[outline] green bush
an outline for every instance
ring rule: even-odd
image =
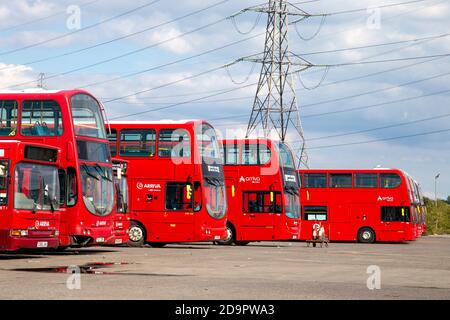
[[[450,234],[450,204],[443,200],[438,200],[436,207],[435,201],[427,198],[425,198],[425,202],[427,207],[427,234]]]

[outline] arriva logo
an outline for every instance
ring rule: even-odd
[[[142,182],[138,182],[136,185],[137,189],[141,190],[145,188],[146,189],[161,189],[161,185],[159,184],[143,184]]]
[[[259,184],[261,182],[261,178],[259,177],[247,177],[241,176],[239,180],[240,183],[248,183]]]
[[[394,201],[394,197],[388,196],[384,197],[380,196],[377,199],[377,201],[383,201],[392,202]]]

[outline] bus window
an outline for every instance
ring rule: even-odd
[[[393,207],[382,206],[381,209],[381,221],[388,222],[410,222],[410,212],[409,207]]]
[[[59,202],[60,206],[62,206],[65,204],[66,198],[66,174],[64,170],[59,168],[58,173],[60,188],[60,190],[59,195],[60,193]]]
[[[4,160],[0,162],[0,205],[7,205],[8,203],[8,186],[9,166],[9,162]]]
[[[117,154],[117,130],[115,129],[110,129],[112,130],[107,129],[107,137],[109,141],[110,151],[112,157],[116,156]]]
[[[355,187],[358,188],[377,188],[378,186],[378,176],[377,174],[363,173],[356,173],[355,176]]]
[[[292,192],[285,192],[284,196],[285,198],[285,206],[286,216],[292,219],[299,218],[300,214],[300,197],[299,195]]]
[[[295,164],[293,159],[292,154],[289,149],[285,144],[280,143],[278,146],[279,151],[279,155],[281,166],[287,168],[295,169]]]
[[[327,185],[326,180],[326,174],[324,173],[312,173],[310,174],[304,174],[304,187],[307,188],[326,188]]]
[[[0,136],[13,136],[16,134],[17,122],[17,115],[18,105],[17,101],[11,100],[0,100]]]
[[[110,214],[115,203],[114,190],[114,186],[112,170],[110,167],[104,167],[97,165],[90,165],[82,164],[80,167],[81,174],[82,190],[83,199],[85,206],[92,214],[100,216],[106,216]]]
[[[272,192],[243,192],[243,211],[246,213],[281,213],[282,211],[281,196],[280,192]]]
[[[60,136],[63,131],[63,127],[61,115],[61,110],[59,105],[56,101],[50,100],[31,100],[23,102],[21,117],[21,133],[25,136]]]
[[[193,211],[193,199],[194,199],[192,191],[192,185],[185,183],[166,183],[166,209],[176,211]]]
[[[271,153],[270,149],[264,144],[244,144],[243,153],[243,164],[246,165],[262,165],[267,163],[270,161]]]
[[[59,191],[60,191],[57,168],[48,166],[28,164],[29,163],[20,163],[16,166],[15,173],[15,180],[14,187],[15,191],[14,198],[14,208],[36,211],[41,210],[57,210],[59,207]]]
[[[100,109],[100,107],[96,100],[90,96],[86,94],[77,94],[71,97],[71,107],[74,129],[76,135],[97,138],[102,139],[106,139],[106,132],[104,127],[103,118]]]
[[[326,221],[327,219],[327,209],[329,209],[325,206],[304,206],[303,210],[304,212],[304,220],[309,221],[316,221],[314,220],[321,221]]]
[[[77,201],[78,194],[77,181],[77,176],[76,172],[74,168],[68,168],[67,173],[67,206],[70,207],[75,205]]]
[[[235,165],[239,164],[239,149],[237,144],[224,144],[223,149],[224,147],[224,163],[227,165]]]
[[[109,163],[110,161],[110,154],[109,149],[107,143],[100,143],[91,141],[83,140],[77,140],[77,150],[79,159],[92,162]]]
[[[159,131],[158,140],[158,157],[169,157],[174,158],[191,157],[191,149],[190,138],[189,134],[186,130],[182,129],[163,129]]]
[[[352,186],[352,174],[330,174],[330,187],[333,188],[351,188]]]
[[[386,173],[382,173],[381,175],[380,173],[380,180],[381,188],[395,188],[401,185],[401,177],[397,174]]]
[[[121,156],[137,157],[154,157],[156,153],[156,130],[152,129],[125,129],[121,130],[120,137],[120,149],[119,151]]]

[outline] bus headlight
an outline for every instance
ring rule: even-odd
[[[11,230],[10,235],[13,237],[27,237],[28,235],[28,230]]]

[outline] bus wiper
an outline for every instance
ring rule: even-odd
[[[84,169],[87,175],[93,178],[98,181],[100,180],[99,178],[90,172],[89,167],[85,164],[82,165],[82,166]]]
[[[221,179],[215,178],[206,177],[205,180],[210,184],[216,187],[220,187],[224,185],[223,184],[220,180]]]
[[[103,170],[103,168],[97,163],[96,163],[94,168],[96,169],[96,170],[102,178],[110,182],[113,182],[111,178],[107,177]]]
[[[285,187],[285,191],[292,195],[299,195],[299,193],[297,189],[295,187],[289,186],[290,187]]]

